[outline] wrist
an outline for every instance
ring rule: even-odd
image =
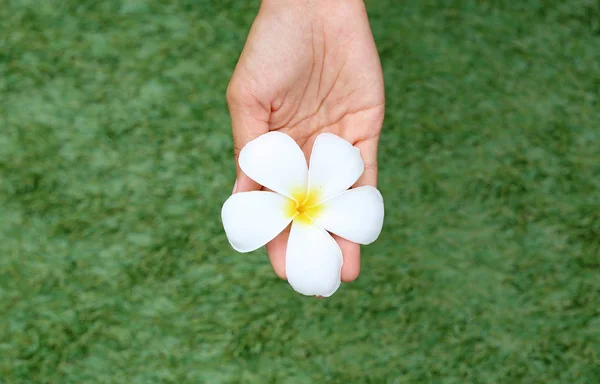
[[[261,7],[305,7],[310,8],[321,7],[325,6],[330,7],[338,5],[345,5],[353,3],[365,4],[363,0],[261,0]]]

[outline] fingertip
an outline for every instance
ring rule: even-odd
[[[342,281],[345,282],[352,282],[356,280],[359,276],[360,274],[360,266],[359,262],[354,264],[342,269]]]
[[[287,280],[287,277],[285,273],[285,268],[281,268],[283,267],[273,265],[273,267],[274,271],[277,276],[278,277],[283,280]]]

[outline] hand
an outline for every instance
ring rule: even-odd
[[[308,159],[316,136],[323,132],[331,132],[345,139],[359,148],[365,164],[365,172],[355,185],[377,185],[377,148],[384,115],[384,91],[381,67],[364,5],[361,0],[297,1],[267,0],[262,3],[259,13],[254,22],[227,91],[227,99],[232,121],[237,177],[235,192],[257,190],[261,187],[242,173],[237,164],[238,154],[247,142],[269,131],[278,130],[286,133],[297,141]],[[342,281],[355,280],[360,271],[360,245],[334,236],[343,251]],[[266,245],[270,260],[277,275],[285,279],[285,251],[290,228]]]

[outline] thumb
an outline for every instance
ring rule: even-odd
[[[247,143],[263,134],[268,132],[269,128],[268,124],[270,112],[270,107],[268,110],[250,93],[242,87],[238,86],[233,79],[227,90],[227,102],[231,118],[234,149],[234,158],[236,170],[236,184],[235,182],[233,193],[259,190],[261,186],[244,174],[239,165],[239,155],[241,150]]]

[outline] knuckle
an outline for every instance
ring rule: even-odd
[[[226,99],[229,106],[233,106],[246,103],[251,95],[246,86],[240,81],[238,77],[234,76],[228,85],[226,93]]]
[[[235,103],[239,98],[239,96],[240,92],[238,91],[239,87],[234,79],[232,79],[228,85],[226,92],[226,99],[228,104],[230,105],[235,104]]]

